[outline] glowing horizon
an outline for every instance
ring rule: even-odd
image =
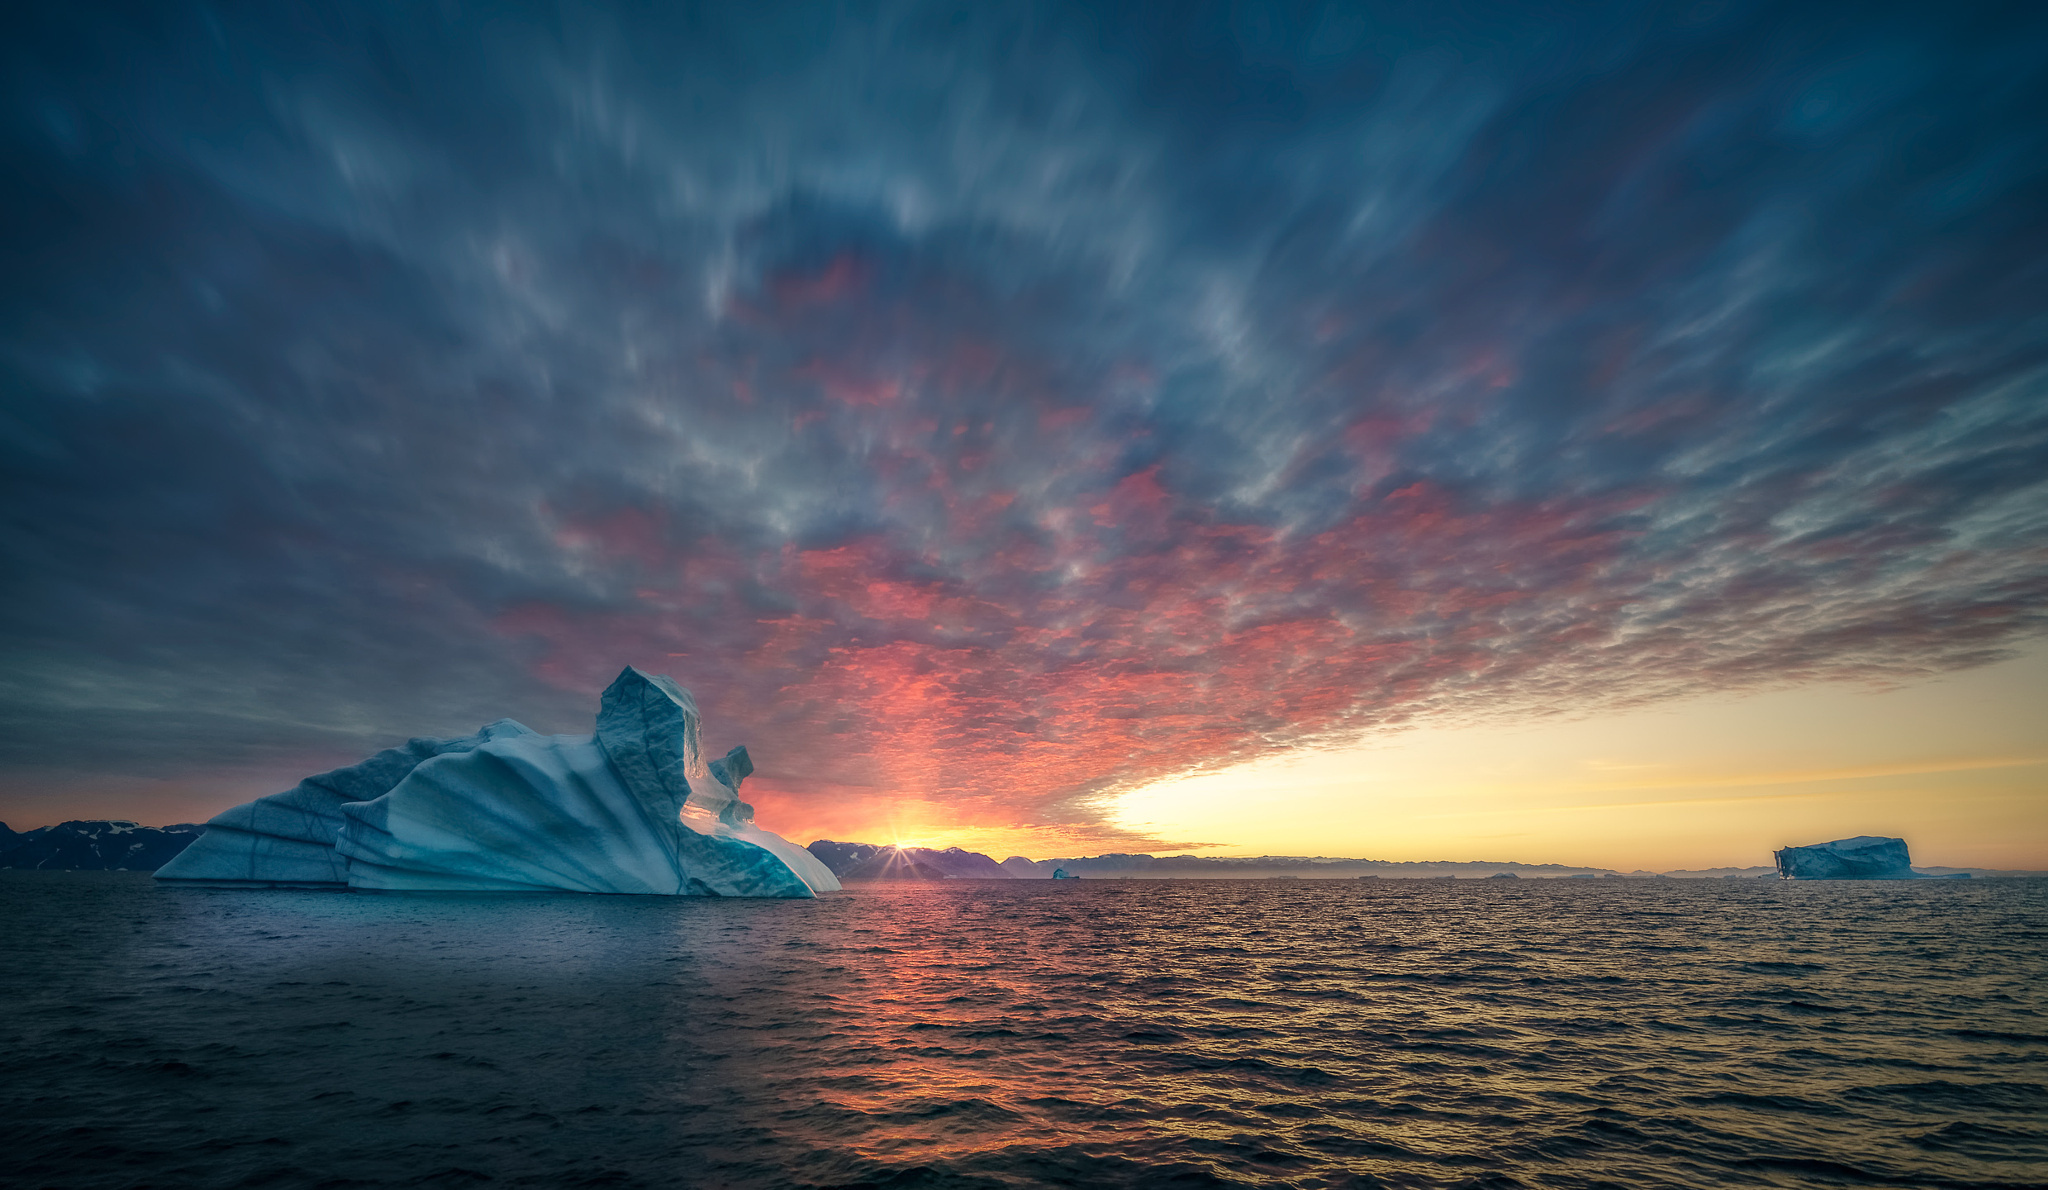
[[[1290,855],[1399,861],[1491,861],[1653,871],[1767,866],[1774,848],[1865,833],[1905,837],[1918,865],[2048,871],[2048,747],[2041,746],[2031,698],[2048,684],[2048,648],[2037,647],[2008,662],[1893,688],[1790,689],[1744,696],[1714,696],[1614,713],[1449,727],[1419,727],[1347,748],[1330,748],[1155,784],[1108,796],[1108,834],[1055,825],[962,825],[948,803],[868,797],[894,808],[880,820],[804,817],[805,802],[747,783],[767,827],[804,843],[820,838],[1045,859],[1123,852],[1220,856]],[[134,803],[118,793],[81,817],[137,818],[135,805],[191,807],[183,819],[201,820],[242,795],[192,790],[173,802],[159,794]],[[1333,807],[1364,807],[1352,822],[1327,813]]]

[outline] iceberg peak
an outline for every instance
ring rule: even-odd
[[[649,805],[662,807],[674,814],[714,818],[737,794],[712,779],[701,754],[700,716],[692,694],[665,675],[650,675],[628,665],[602,694],[594,735],[619,777]]]

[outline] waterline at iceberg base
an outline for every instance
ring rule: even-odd
[[[291,790],[231,808],[208,822],[205,834],[155,874],[162,881],[216,885],[404,891],[536,891],[749,897],[809,897],[841,887],[832,872],[811,853],[758,826],[737,788],[754,769],[744,746],[707,763],[701,753],[699,712],[691,694],[668,677],[628,668],[603,692],[594,735],[541,735],[508,718],[457,739],[414,739],[348,767],[308,778]]]

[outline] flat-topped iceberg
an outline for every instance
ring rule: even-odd
[[[1890,837],[1858,836],[1814,845],[1789,847],[1773,852],[1779,875],[1786,878],[1813,880],[1850,880],[1917,879],[1921,874],[1912,871],[1907,845],[1904,840]]]
[[[756,825],[737,788],[754,769],[744,746],[707,763],[701,754],[699,714],[691,694],[670,679],[627,667],[604,693],[594,735],[542,736],[508,719],[454,740],[415,739],[350,767],[308,778],[292,790],[232,808],[208,822],[206,834],[156,873],[159,880],[252,886],[339,887],[367,890],[534,891],[805,898],[840,887],[832,872],[811,853]]]

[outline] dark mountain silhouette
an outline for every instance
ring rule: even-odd
[[[186,849],[205,829],[198,824],[176,824],[158,829],[123,820],[75,820],[25,832],[15,832],[0,823],[0,868],[59,870],[112,870],[153,871]]]
[[[1012,875],[990,857],[956,847],[937,849],[818,840],[807,848],[843,880],[891,879],[1006,878]]]

